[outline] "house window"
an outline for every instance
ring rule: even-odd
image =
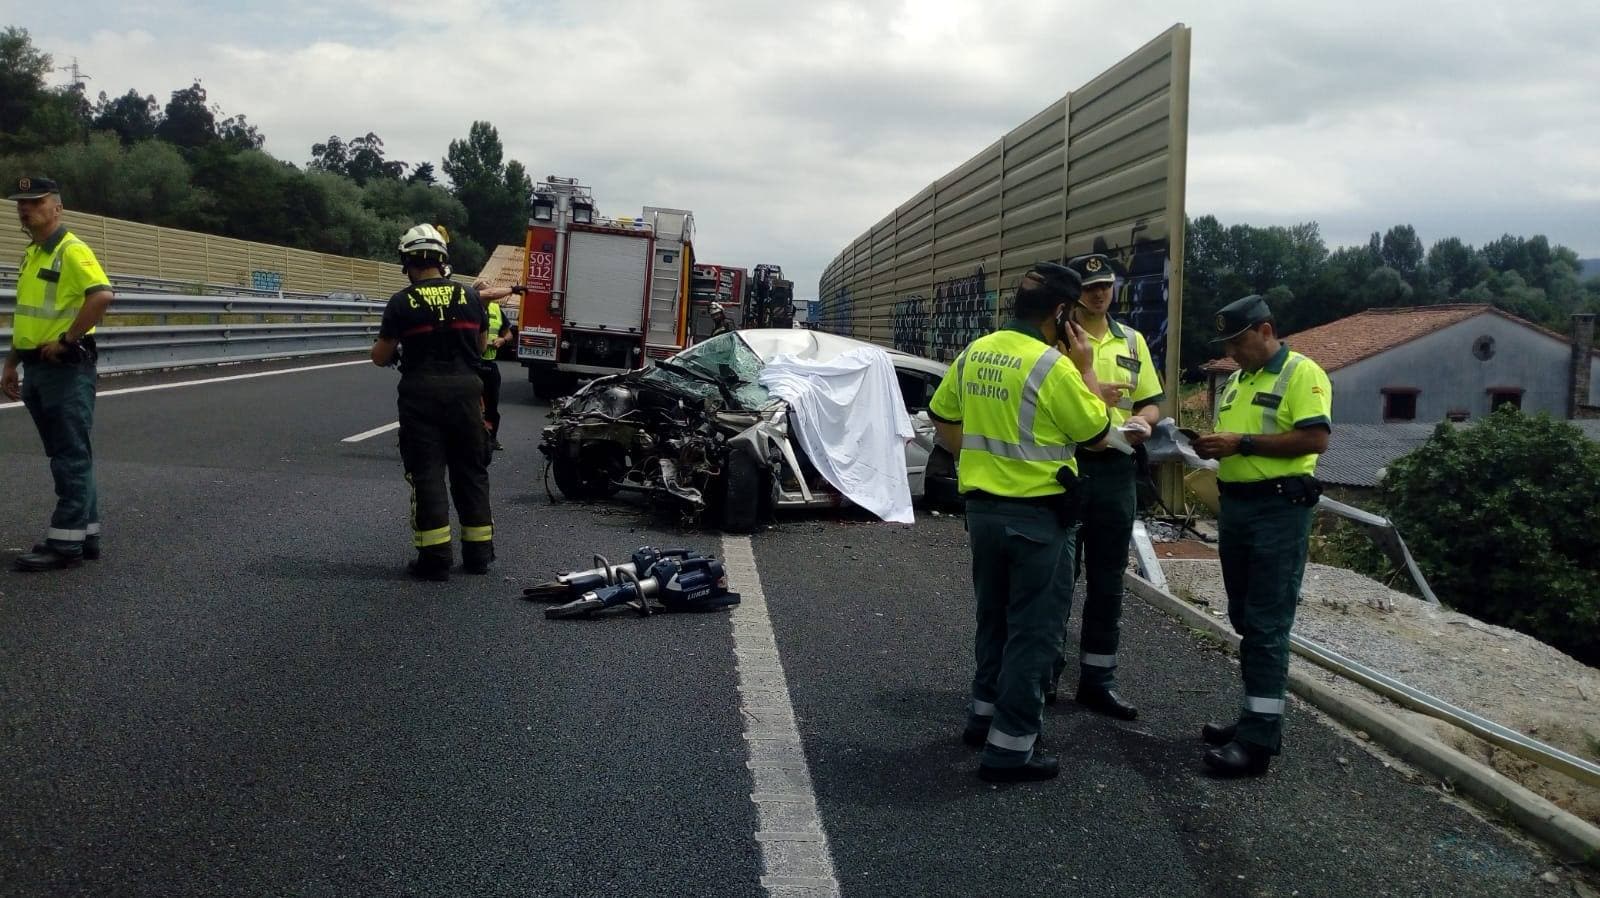
[[[1492,387],[1488,389],[1490,410],[1493,411],[1503,405],[1510,405],[1514,408],[1520,410],[1522,406],[1523,389],[1514,387]]]
[[[1417,413],[1417,398],[1420,392],[1418,388],[1400,387],[1389,387],[1382,390],[1384,406],[1383,417],[1386,422],[1415,421]]]

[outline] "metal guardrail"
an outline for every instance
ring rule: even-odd
[[[116,316],[137,315],[160,318],[154,325],[102,326],[94,333],[100,354],[99,371],[111,373],[363,351],[369,348],[378,333],[383,304],[377,302],[242,296],[197,296],[118,293],[111,309]],[[15,312],[15,288],[0,288],[0,316],[8,317]],[[168,317],[211,317],[208,323],[168,323]],[[0,328],[0,343],[9,351],[13,329]],[[273,322],[262,320],[267,316],[295,316],[295,322]],[[307,316],[328,320],[304,321]]]
[[[388,297],[365,298],[364,294],[328,294],[263,290],[235,284],[208,284],[189,281],[130,275],[111,275],[112,285],[119,295],[124,293],[185,295],[192,296],[222,296],[276,298],[302,300],[365,301],[380,302]],[[19,272],[16,266],[0,265],[0,292],[14,292]]]

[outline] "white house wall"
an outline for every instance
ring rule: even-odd
[[[1451,409],[1466,409],[1473,419],[1489,414],[1491,387],[1523,387],[1522,409],[1527,412],[1546,411],[1559,418],[1567,414],[1570,343],[1493,314],[1481,315],[1330,373],[1334,391],[1334,423],[1383,423],[1384,388],[1417,388],[1416,422],[1440,422]],[[1485,335],[1494,339],[1494,353],[1487,361],[1478,359],[1473,352],[1474,342]],[[1590,404],[1600,404],[1600,362],[1591,362]]]

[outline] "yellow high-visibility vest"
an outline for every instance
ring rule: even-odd
[[[1058,494],[1064,491],[1055,474],[1064,466],[1076,472],[1076,444],[1096,442],[1109,428],[1108,412],[1100,397],[1090,391],[1073,363],[1024,325],[1014,325],[977,339],[957,358],[930,402],[930,414],[941,420],[962,424],[963,436],[958,467],[959,488],[964,492],[979,490],[1001,497],[1028,498]]]

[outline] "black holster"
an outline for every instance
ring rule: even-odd
[[[1057,502],[1056,509],[1059,521],[1064,528],[1070,528],[1080,524],[1083,517],[1085,495],[1078,476],[1070,467],[1064,465],[1056,471],[1055,479],[1064,489]]]
[[[1317,505],[1323,492],[1323,485],[1315,476],[1305,475],[1285,478],[1284,496],[1293,505],[1305,507],[1309,507]]]

